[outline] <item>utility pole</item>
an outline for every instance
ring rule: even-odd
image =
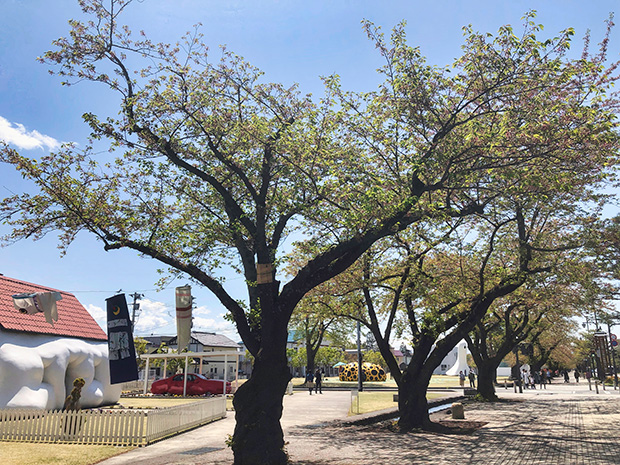
[[[136,314],[138,311],[140,307],[140,305],[137,301],[141,299],[145,295],[137,293],[131,294],[130,293],[130,297],[133,297],[133,302],[132,317],[131,321],[132,325],[132,331],[133,331],[136,321]]]

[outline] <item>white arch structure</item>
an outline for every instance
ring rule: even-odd
[[[467,375],[469,368],[467,362],[467,343],[464,341],[460,341],[457,345],[457,357],[456,361],[452,367],[447,371],[446,370],[446,375],[455,376],[459,375],[460,371]]]
[[[224,357],[224,380],[223,378],[224,387],[223,392],[226,393],[226,384],[228,376],[228,357],[231,356],[235,357],[235,389],[238,384],[239,360],[243,354],[239,351],[222,351],[218,352],[187,352],[180,354],[164,353],[166,354],[142,354],[139,358],[146,360],[144,382],[143,394],[146,394],[148,389],[148,378],[150,359],[164,359],[164,373],[166,373],[168,359],[185,359],[184,380],[183,397],[186,393],[188,368],[188,362],[190,358],[200,358],[200,367],[199,372],[202,373],[202,366],[203,358],[216,357]]]

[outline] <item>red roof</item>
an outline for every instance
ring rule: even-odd
[[[3,276],[0,276],[0,328],[5,330],[61,336],[95,340],[107,340],[107,335],[83,306],[79,302],[73,294]],[[46,322],[44,314],[40,313],[30,315],[21,313],[14,307],[12,295],[23,293],[50,292],[49,291],[59,292],[63,299],[57,302],[58,319],[53,326]]]

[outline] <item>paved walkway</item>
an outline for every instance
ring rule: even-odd
[[[594,464],[599,465],[620,463],[620,392],[608,389],[597,395],[583,381],[580,385],[553,384],[545,390],[526,390],[521,394],[499,388],[497,393],[505,402],[493,403],[469,403],[465,404],[466,420],[486,422],[483,427],[468,435],[417,433],[396,434],[374,426],[355,426],[333,420],[345,420],[350,400],[350,393],[333,391],[310,396],[304,391],[285,397],[282,422],[291,463],[307,465],[374,465],[380,463],[416,464],[553,465]],[[231,434],[234,427],[234,414],[227,418],[187,433],[104,461],[101,465],[226,464],[232,463],[232,454],[224,443],[227,434]],[[433,415],[435,420],[448,419],[448,414],[440,412]]]

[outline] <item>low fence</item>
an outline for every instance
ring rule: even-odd
[[[214,398],[179,406],[147,412],[147,422],[145,436],[147,444],[167,436],[204,424],[220,419],[226,416],[226,396],[220,396]]]
[[[173,407],[153,410],[129,410],[97,409],[74,411],[46,411],[31,409],[0,409],[0,441],[89,444],[127,446],[145,446],[157,440],[210,422],[226,416],[226,398],[222,396]]]
[[[142,393],[144,388],[144,380],[134,381],[126,382],[122,384],[122,392],[137,392]],[[147,392],[150,391],[151,386],[155,379],[149,379],[147,386]]]

